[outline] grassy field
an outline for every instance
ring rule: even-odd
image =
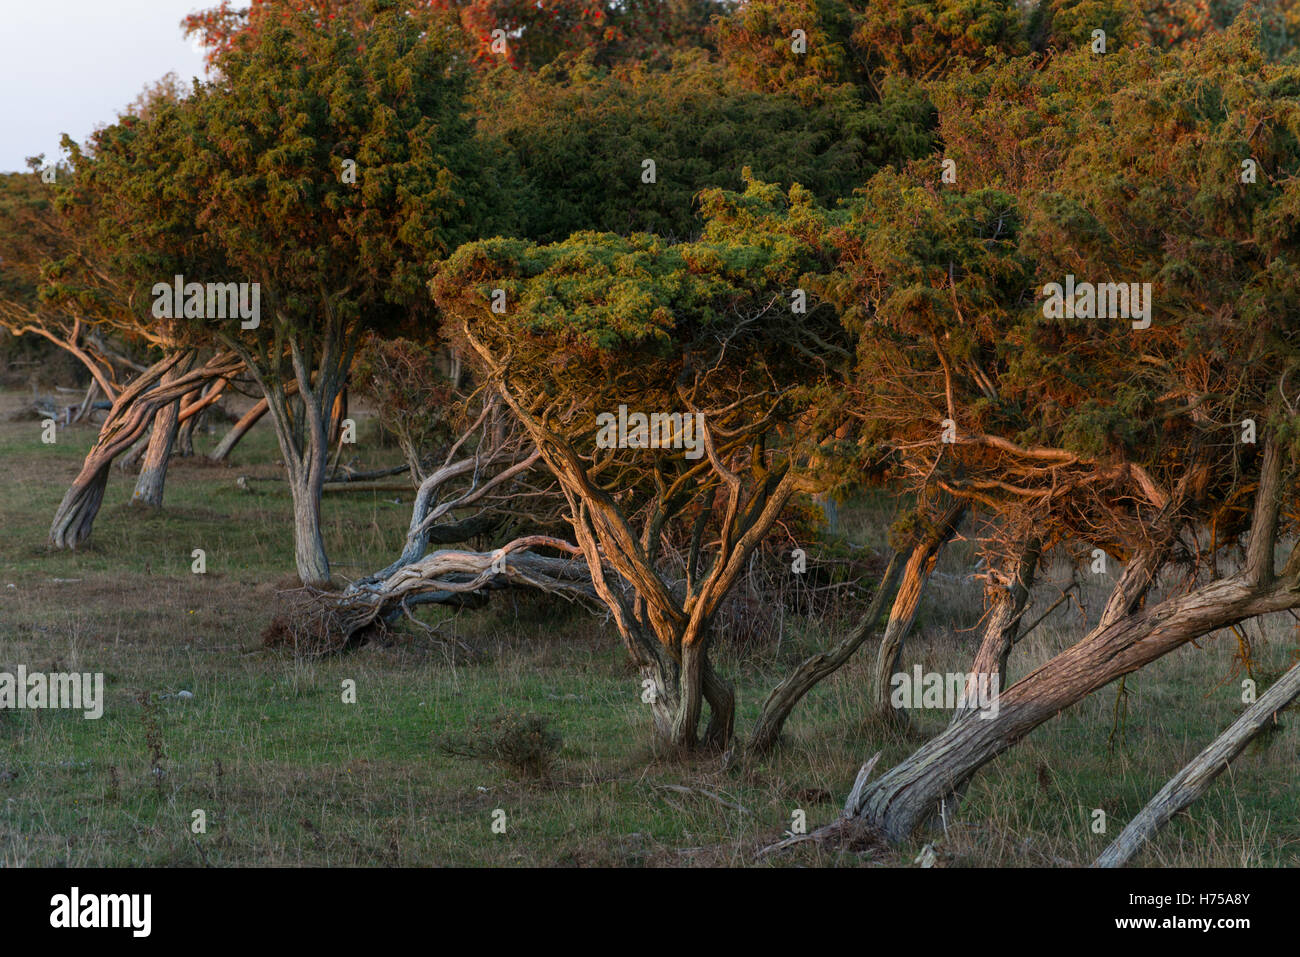
[[[95,434],[92,426],[60,430],[57,445],[42,445],[38,421],[9,417],[26,399],[13,393],[0,398],[0,669],[104,672],[107,705],[100,721],[63,711],[0,711],[0,864],[11,866],[484,865],[745,866],[804,809],[810,828],[833,819],[863,758],[883,749],[883,763],[898,759],[946,724],[946,713],[917,711],[906,735],[865,722],[870,647],[796,709],[782,751],[758,767],[724,770],[716,757],[685,764],[655,758],[637,682],[612,626],[585,611],[506,596],[479,612],[423,611],[433,635],[414,628],[336,660],[303,661],[260,645],[280,590],[294,587],[289,498],[268,427],[260,426],[224,467],[174,460],[161,513],[129,508],[132,477],[115,468],[89,546],[74,553],[51,552],[44,544],[50,518]],[[1044,727],[979,774],[945,829],[894,851],[821,851],[809,845],[760,865],[912,866],[927,841],[943,866],[1087,865],[1158,788],[1241,711],[1236,637],[1225,633],[1161,660],[1128,681],[1123,731],[1112,736],[1117,689],[1108,687]],[[1300,864],[1300,721],[1292,710],[1282,730],[1252,745],[1199,803],[1173,821],[1137,861],[1145,865],[1282,866]],[[409,514],[409,493],[387,491],[325,496],[326,543],[340,581],[375,570],[395,557]],[[968,577],[969,551],[958,546],[945,560],[904,658],[931,671],[965,671],[973,651],[980,590]],[[439,744],[508,712],[544,714],[564,741],[557,764],[546,780],[521,780],[499,765],[447,753]],[[779,645],[722,652],[720,666],[738,684],[738,732],[744,735],[767,691],[785,670],[853,624],[789,619]],[[1010,665],[1014,679],[1078,637],[1084,617],[1069,606],[1055,613],[1018,646]],[[1295,622],[1286,618],[1248,627],[1261,686],[1296,654]],[[867,543],[880,534],[881,518],[870,510],[845,508],[846,527]],[[363,424],[358,456],[369,465],[392,462],[394,453],[367,449],[372,431]],[[191,574],[192,549],[207,553],[207,574]],[[1097,612],[1101,585],[1084,589],[1088,611]],[[1107,833],[1092,832],[1093,810],[1106,811]],[[191,833],[194,810],[205,811],[207,833]],[[344,703],[341,687],[355,680],[357,703]],[[498,808],[506,814],[504,834],[491,829]],[[197,438],[200,453],[219,436]],[[192,699],[160,697],[184,689]]]

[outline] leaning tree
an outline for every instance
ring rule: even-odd
[[[100,393],[113,404],[98,439],[53,520],[50,538],[54,545],[76,547],[89,535],[112,459],[128,449],[118,460],[123,467],[142,461],[131,504],[161,507],[168,462],[181,425],[190,430],[201,412],[220,399],[229,379],[224,358],[209,368],[174,323],[158,322],[137,284],[140,261],[123,231],[137,239],[151,229],[166,230],[173,211],[157,201],[166,194],[168,183],[149,180],[147,154],[159,145],[158,127],[164,142],[176,127],[144,122],[184,98],[185,88],[172,73],[145,89],[112,126],[95,132],[84,146],[65,138],[68,165],[52,170],[51,183],[41,176],[42,205],[5,203],[5,272],[24,273],[35,295],[26,303],[4,296],[11,330],[39,333],[69,351],[87,366],[93,379],[83,409]],[[153,384],[130,393],[149,410],[143,418],[118,400],[135,372]],[[119,202],[118,189],[131,178],[145,190],[125,206]],[[153,386],[171,393],[178,378],[192,387],[189,392],[157,403]],[[143,203],[154,223],[133,221],[130,209]],[[18,207],[27,213],[20,220],[11,218]]]
[[[285,464],[294,505],[295,562],[303,584],[326,585],[331,576],[320,530],[320,496],[326,473],[331,421],[359,341],[366,331],[417,327],[428,318],[428,260],[506,218],[495,197],[493,159],[478,148],[462,102],[467,74],[445,29],[423,29],[390,4],[378,2],[362,24],[342,19],[319,23],[308,11],[290,10],[218,56],[219,78],[132,125],[154,145],[149,163],[123,163],[117,195],[134,228],[120,231],[141,283],[160,282],[236,283],[259,303],[256,316],[223,317],[190,307],[167,320],[239,357],[263,393]]]
[[[1004,671],[1038,554],[1053,547],[1108,551],[1124,565],[1097,623],[1071,647],[1002,689],[996,716],[961,710],[946,730],[870,785],[855,788],[850,813],[901,841],[942,804],[954,802],[978,769],[1082,697],[1187,643],[1248,619],[1300,607],[1300,548],[1275,561],[1275,550],[1293,539],[1297,342],[1296,185],[1291,173],[1300,163],[1300,70],[1267,64],[1250,31],[1240,26],[1194,50],[1067,54],[1039,69],[1020,97],[1037,134],[985,151],[980,96],[952,97],[947,152],[956,161],[958,183],[922,183],[892,174],[876,178],[839,239],[844,258],[829,292],[859,335],[864,373],[857,395],[914,482],[941,488],[992,518],[1002,533],[990,544],[1007,608],[989,616],[976,667]],[[1015,63],[978,75],[985,89],[1000,89],[1025,66]],[[1059,287],[1075,284],[1068,308],[1059,308]],[[1161,572],[1184,573],[1159,590]]]
[[[166,173],[153,166],[153,156],[170,149],[181,132],[177,95],[144,97],[137,111],[123,114],[117,123],[96,131],[84,146],[64,137],[73,173],[57,198],[67,231],[77,236],[67,249],[44,265],[41,298],[77,316],[87,316],[99,328],[150,348],[151,365],[141,367],[127,390],[119,390],[98,437],[53,519],[50,536],[54,545],[75,547],[89,535],[112,460],[142,462],[131,504],[160,507],[167,468],[180,427],[217,401],[242,364],[229,350],[213,349],[211,338],[158,311],[151,288],[159,279],[202,269],[198,246],[192,241],[187,204],[178,198]]]
[[[81,420],[98,396],[110,400],[120,392],[122,379],[129,374],[133,360],[117,349],[112,332],[105,333],[96,315],[90,317],[82,309],[63,307],[42,296],[48,269],[71,253],[78,236],[57,209],[56,194],[71,173],[68,167],[51,167],[53,182],[44,181],[40,172],[44,157],[31,158],[32,172],[0,175],[0,327],[15,337],[33,335],[68,353],[88,372],[91,384],[75,420]]]
[[[192,343],[182,342],[174,327],[154,321],[117,254],[118,232],[109,226],[102,185],[106,159],[133,136],[134,116],[127,115],[121,125],[96,134],[88,151],[69,142],[70,163],[53,169],[52,183],[36,173],[9,175],[0,185],[0,325],[15,335],[37,335],[72,354],[90,373],[91,384],[77,414],[82,418],[100,397],[111,405],[99,434],[53,518],[49,540],[57,547],[77,547],[88,538],[106,486],[111,463],[154,427],[137,481],[132,504],[160,506],[167,463],[178,423],[189,420],[218,399],[225,382],[240,366],[227,355],[201,360]]]

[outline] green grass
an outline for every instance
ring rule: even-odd
[[[103,671],[107,704],[98,722],[63,711],[0,711],[0,865],[365,865],[749,865],[758,849],[781,838],[796,807],[805,809],[810,827],[833,819],[862,759],[883,749],[883,764],[899,759],[947,722],[944,713],[914,712],[914,729],[904,735],[864,721],[871,656],[864,653],[807,697],[792,717],[783,750],[756,768],[723,771],[716,757],[681,763],[655,757],[637,681],[611,625],[581,610],[506,595],[480,612],[422,611],[434,634],[415,630],[338,659],[303,661],[262,648],[259,635],[276,609],[277,589],[294,587],[289,505],[269,430],[259,426],[224,469],[177,460],[168,477],[165,509],[152,514],[127,507],[133,478],[115,469],[89,546],[74,553],[48,551],[44,543],[49,521],[95,432],[73,426],[52,447],[40,444],[38,422],[3,420],[21,399],[0,396],[0,669]],[[893,852],[830,852],[806,846],[763,865],[910,865],[927,841],[946,865],[1086,865],[1160,786],[1241,711],[1239,679],[1215,687],[1233,668],[1234,638],[1223,636],[1180,650],[1130,679],[1124,738],[1108,751],[1116,689],[1109,687],[1047,725],[980,773],[946,827]],[[1299,738],[1294,711],[1283,715],[1284,730],[1243,753],[1208,795],[1169,825],[1138,861],[1150,865],[1295,865],[1300,857],[1300,797],[1295,786]],[[388,564],[402,541],[411,495],[380,491],[325,497],[325,541],[340,580]],[[965,671],[973,648],[980,591],[967,577],[970,550],[957,548],[945,558],[905,658],[933,671]],[[437,744],[508,711],[546,714],[564,743],[550,780],[523,781],[491,763],[446,755]],[[740,734],[748,729],[768,688],[790,666],[853,623],[786,620],[779,646],[721,653],[720,667],[738,684]],[[1079,635],[1079,612],[1062,610],[1026,639],[1012,658],[1013,677],[1044,661]],[[888,502],[845,504],[840,515],[850,536],[878,546],[888,524]],[[1297,642],[1288,621],[1270,621],[1255,647],[1259,669],[1283,668]],[[136,697],[182,690],[194,698],[160,700],[155,714],[165,776],[151,774],[147,713]],[[357,455],[368,465],[389,464],[395,453],[373,447],[373,430],[363,429]],[[1093,834],[1090,814],[1099,807],[1109,815],[1107,834]],[[684,794],[664,784],[703,789],[747,810],[731,810],[697,790]],[[195,547],[206,549],[208,574],[189,572]],[[342,703],[341,683],[356,681],[357,704]],[[190,831],[195,809],[206,812],[207,833]],[[497,808],[506,812],[505,834],[490,829]],[[240,474],[259,479],[248,494],[234,484]]]

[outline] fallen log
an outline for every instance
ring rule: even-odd
[[[1276,720],[1276,715],[1300,695],[1300,662],[1278,680],[1227,729],[1166,784],[1097,859],[1092,866],[1108,868],[1124,866],[1145,842],[1155,835],[1174,815],[1188,806],[1205,793],[1213,782],[1256,736]]]
[[[344,484],[362,482],[402,474],[410,471],[410,464],[403,464],[397,466],[366,471],[357,471],[345,466],[335,469],[325,481],[325,485],[334,484]]]
[[[599,603],[586,564],[575,545],[549,536],[535,535],[518,538],[494,551],[439,550],[405,566],[379,582],[359,580],[340,592],[309,590],[306,602],[291,611],[291,621],[280,615],[262,636],[268,645],[291,644],[299,654],[320,655],[335,653],[358,643],[370,627],[409,612],[411,605],[434,603],[457,605],[481,600],[489,590],[511,587],[528,587],[575,600]],[[535,554],[533,548],[547,548],[578,557],[566,558]]]

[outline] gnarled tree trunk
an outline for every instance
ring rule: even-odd
[[[315,621],[307,630],[317,638],[316,653],[342,650],[364,629],[416,605],[431,603],[460,605],[480,600],[490,590],[507,587],[527,587],[568,598],[598,603],[587,568],[583,561],[536,554],[531,549],[548,548],[575,555],[579,550],[572,544],[546,536],[525,536],[491,552],[439,550],[398,568],[392,575],[380,580],[353,583],[345,592],[319,592],[315,597]]]
[[[242,439],[252,428],[268,411],[268,402],[264,397],[246,412],[231,428],[212,452],[208,454],[208,459],[213,462],[224,462],[232,451]]]
[[[906,565],[876,657],[873,706],[876,714],[888,722],[907,723],[906,712],[893,707],[891,692],[894,674],[899,670],[904,643],[914,621],[923,593],[944,546],[956,533],[967,512],[967,504],[960,501],[950,504],[935,524],[925,532],[919,544],[913,550]]]
[[[1091,693],[1186,643],[1249,618],[1300,607],[1300,546],[1294,546],[1279,577],[1274,556],[1284,493],[1282,455],[1271,435],[1265,447],[1246,545],[1246,566],[1236,575],[1215,580],[1152,606],[1145,600],[1179,532],[1177,503],[1167,502],[1163,512],[1147,528],[1146,545],[1138,549],[1119,578],[1095,627],[1082,639],[1000,694],[997,712],[968,713],[861,792],[851,809],[856,820],[874,827],[895,842],[903,840],[942,807],[955,804],[965,786],[980,767],[1022,739],[1030,731]]]
[[[80,471],[56,511],[50,530],[50,542],[56,548],[75,548],[89,537],[100,504],[113,460],[140,437],[161,407],[177,399],[203,381],[218,375],[231,373],[238,369],[239,361],[229,354],[215,356],[202,366],[166,384],[158,381],[178,364],[189,361],[190,355],[182,352],[170,355],[149,368],[118,396],[100,432],[98,439],[87,455]]]
[[[172,453],[179,425],[181,397],[159,408],[155,414],[152,432],[130,504],[134,506],[157,508],[162,506],[167,467]],[[193,359],[192,354],[189,360],[179,364],[163,376],[161,385],[169,385],[188,371]]]
[[[455,511],[482,505],[494,494],[500,494],[514,480],[534,467],[542,455],[535,449],[529,452],[512,444],[485,445],[490,440],[485,433],[484,442],[473,453],[459,459],[454,458],[461,443],[458,442],[443,465],[426,476],[418,487],[406,538],[400,556],[385,569],[362,580],[366,582],[380,581],[422,558],[431,543],[448,544],[459,542],[486,531],[498,522],[497,518],[482,514],[456,522],[446,521]],[[479,429],[487,420],[492,410],[486,407],[479,419],[462,438],[462,442]],[[439,500],[453,482],[464,480],[469,487]]]
[[[764,755],[776,745],[786,720],[796,705],[814,686],[844,665],[866,638],[875,632],[885,605],[893,594],[903,566],[902,554],[894,553],[859,627],[829,651],[819,653],[807,659],[792,673],[775,686],[763,703],[762,709],[746,747],[747,753],[752,757]]]
[[[1158,563],[1151,552],[1141,552],[1124,572],[1103,620],[1089,635],[1001,693],[997,715],[968,713],[872,784],[862,795],[855,813],[896,841],[902,841],[945,803],[949,805],[979,768],[1046,721],[1101,687],[1190,641],[1246,619],[1300,606],[1300,580],[1261,584],[1244,574],[1216,581],[1137,612],[1133,609],[1149,586]]]
[[[1037,539],[1031,539],[1022,550],[1012,579],[1004,581],[993,580],[989,589],[991,607],[981,642],[971,667],[964,696],[958,703],[952,718],[955,723],[978,706],[981,680],[992,694],[998,694],[1006,687],[1007,664],[1011,650],[1016,641],[1021,617],[1028,602],[1042,547]]]
[[[111,456],[103,455],[86,461],[56,510],[49,534],[51,544],[57,548],[76,548],[88,539],[106,488],[111,464]]]

